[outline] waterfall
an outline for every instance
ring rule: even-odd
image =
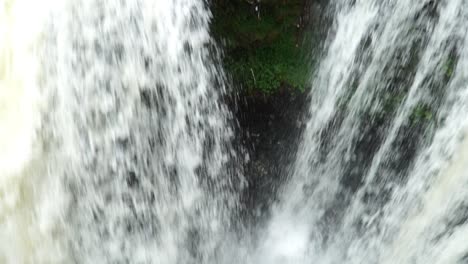
[[[45,1],[8,0],[0,3],[0,28],[12,39],[2,40],[0,48],[0,122],[0,151],[0,263],[208,263],[225,233],[230,228],[231,216],[238,206],[236,194],[242,183],[242,176],[233,164],[237,158],[232,145],[233,131],[230,127],[231,114],[221,100],[226,90],[223,72],[216,67],[217,53],[209,34],[208,25],[211,15],[203,0],[106,1],[102,0],[62,1]]]
[[[57,250],[61,245],[55,243],[54,236],[57,217],[57,209],[61,204],[61,200],[52,200],[61,196],[56,179],[49,180],[43,158],[43,152],[40,146],[38,133],[41,129],[42,123],[40,116],[40,110],[44,103],[39,84],[39,77],[40,65],[35,55],[38,49],[38,41],[41,37],[41,24],[47,13],[47,7],[52,6],[52,1],[45,1],[5,0],[0,2],[0,161],[0,263],[55,263],[64,258]]]
[[[236,264],[240,263],[291,264],[319,263],[323,264],[468,263],[468,69],[468,2],[461,0],[330,0],[323,12],[331,19],[317,68],[311,75],[309,118],[288,173],[282,180],[278,195],[260,224],[243,221],[241,195],[245,182],[242,172],[242,160],[235,142],[234,118],[224,101],[228,94],[227,79],[219,64],[220,54],[209,33],[210,13],[208,2],[203,0],[0,0],[0,263],[93,263]]]
[[[467,167],[468,163],[466,131],[468,127],[467,44],[468,5],[465,1],[399,0],[384,1],[358,0],[354,1],[330,1],[328,8],[334,17],[319,66],[313,77],[309,120],[287,183],[282,190],[280,201],[273,207],[273,214],[262,233],[255,259],[264,263],[466,263],[468,254],[468,229],[466,208],[468,176]]]

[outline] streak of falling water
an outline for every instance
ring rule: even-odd
[[[434,263],[466,263],[468,259],[468,213],[466,203],[468,192],[467,150],[468,106],[468,2],[460,0],[408,0],[376,1],[372,0],[342,1],[336,0],[328,4],[335,16],[322,61],[312,83],[310,119],[302,139],[288,184],[283,189],[279,203],[275,207],[253,255],[254,263]]]
[[[242,177],[232,165],[236,158],[231,143],[232,131],[229,127],[230,114],[220,100],[225,91],[223,73],[215,67],[216,53],[208,32],[210,13],[204,0],[103,1],[95,0],[46,2],[42,1],[0,1],[0,28],[2,32],[0,55],[0,137],[0,263],[207,263],[213,258],[224,233],[230,229],[230,219],[237,206],[236,188],[242,184]],[[31,13],[41,13],[37,20]]]
[[[270,263],[464,263],[468,261],[467,187],[468,141],[465,135],[468,128],[468,2],[461,0],[332,0],[328,6],[334,17],[319,69],[315,74],[311,94],[310,118],[289,177],[269,220],[242,244],[237,243],[229,231],[238,206],[237,194],[243,179],[233,165],[237,162],[231,143],[230,114],[220,100],[225,91],[223,73],[216,68],[216,52],[208,33],[210,14],[203,0],[113,0],[51,1],[2,0],[0,7],[0,263]]]
[[[54,6],[53,1],[17,1],[5,0],[0,2],[0,263],[55,263],[63,261],[65,257],[61,243],[56,243],[55,237],[60,233],[59,222],[59,209],[62,205],[63,199],[53,200],[63,196],[57,178],[51,178],[47,172],[46,155],[43,151],[37,132],[41,130],[42,122],[40,116],[40,110],[44,103],[38,82],[40,67],[37,57],[38,41],[41,37],[41,26],[46,16],[48,7]]]

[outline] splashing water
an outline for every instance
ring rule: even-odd
[[[37,4],[45,7],[40,18],[31,21],[27,10],[38,11],[32,1],[1,2],[1,30],[8,38],[1,41],[1,107],[0,212],[0,263],[207,263],[224,233],[229,227],[230,215],[237,206],[235,189],[242,180],[230,165],[235,156],[230,146],[232,131],[229,127],[230,114],[218,99],[225,91],[223,74],[214,66],[213,55],[216,51],[208,33],[210,14],[204,2],[196,0],[112,1],[90,0]]]
[[[42,158],[42,151],[37,141],[39,131],[42,123],[39,112],[43,102],[38,83],[39,64],[36,58],[38,48],[37,41],[40,37],[41,31],[40,25],[47,13],[45,7],[53,6],[51,2],[31,3],[31,1],[16,1],[4,0],[0,4],[0,151],[0,263],[55,263],[63,258],[59,249],[60,245],[55,243],[52,233],[56,231],[54,227],[56,218],[54,206],[60,206],[60,200],[52,205],[52,197],[59,193],[56,182],[48,180]]]
[[[408,1],[404,0],[386,1],[361,0],[348,3],[337,1],[329,3],[335,17],[329,36],[327,48],[313,82],[311,94],[310,120],[305,131],[289,183],[283,190],[281,202],[275,206],[273,216],[265,230],[257,254],[268,263],[385,263],[464,263],[468,254],[466,205],[468,177],[467,142],[465,136],[468,123],[467,40],[468,4],[464,1]]]
[[[313,77],[309,120],[289,176],[269,219],[260,230],[236,236],[232,234],[232,220],[237,220],[238,194],[243,182],[232,143],[231,114],[220,101],[226,90],[223,73],[216,66],[216,51],[208,32],[210,13],[203,0],[51,1],[3,0],[0,7],[0,263],[282,263],[466,263],[468,258],[467,192],[468,176],[468,140],[465,136],[468,123],[468,40],[467,36],[468,4],[461,0],[387,0],[332,1],[327,8],[334,18],[319,68]]]

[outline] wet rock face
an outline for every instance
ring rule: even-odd
[[[243,199],[246,217],[256,221],[261,220],[268,212],[268,208],[275,199],[277,191],[286,176],[286,166],[292,162],[300,136],[305,124],[305,116],[307,112],[307,92],[300,92],[296,89],[283,88],[268,96],[260,93],[251,95],[240,95],[235,112],[239,123],[242,144],[245,146],[245,174],[249,186],[244,190]]]
[[[211,0],[213,14],[212,33],[224,52],[224,64],[227,75],[231,77],[235,96],[227,95],[224,99],[239,123],[236,129],[236,145],[243,158],[244,174],[248,184],[242,191],[242,213],[248,221],[258,223],[267,216],[272,203],[277,197],[278,190],[288,175],[287,167],[293,162],[300,136],[304,126],[304,120],[307,113],[307,101],[310,82],[309,78],[314,66],[315,59],[302,62],[302,58],[318,55],[321,51],[321,42],[330,23],[325,18],[325,10],[328,0],[252,0]],[[260,20],[252,9],[259,2]],[[309,54],[310,46],[315,48]]]

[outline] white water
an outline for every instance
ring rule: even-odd
[[[204,2],[197,0],[110,1],[94,0],[46,2],[42,1],[0,1],[0,23],[2,34],[0,54],[1,94],[0,103],[0,263],[203,263],[209,261],[222,235],[229,227],[230,212],[236,208],[238,202],[232,188],[243,179],[234,172],[228,162],[235,158],[230,144],[232,132],[228,125],[229,114],[218,98],[225,91],[223,76],[212,60],[214,48],[208,33],[210,14]]]
[[[299,149],[289,184],[285,188],[262,237],[257,255],[269,263],[371,263],[465,263],[468,252],[468,228],[466,207],[468,176],[468,146],[465,137],[468,127],[468,56],[468,2],[455,0],[443,1],[413,1],[405,0],[383,1],[359,0],[350,5],[337,0],[330,5],[335,17],[327,43],[328,47],[312,84],[310,118]],[[415,122],[417,109],[423,105],[429,106],[432,112]],[[389,98],[399,98],[391,106],[387,105]],[[447,66],[449,60],[457,60],[454,66]]]
[[[241,244],[232,235],[231,221],[238,206],[237,193],[243,177],[230,164],[237,159],[230,143],[233,136],[229,125],[230,114],[219,101],[225,91],[223,75],[214,65],[212,42],[208,33],[209,11],[202,0],[64,1],[0,0],[0,263],[270,263],[449,263],[467,263],[468,231],[466,204],[468,177],[468,58],[468,3],[462,0],[381,0],[331,1],[329,8],[334,17],[321,62],[312,82],[310,118],[289,177],[264,227],[251,234],[241,234]]]
[[[41,37],[41,24],[47,14],[46,7],[54,6],[52,2],[43,1],[39,3],[28,1],[14,1],[6,0],[0,2],[0,184],[0,263],[55,263],[63,258],[59,245],[54,242],[54,234],[57,230],[55,208],[60,206],[61,201],[53,201],[55,195],[60,194],[55,180],[48,180],[41,147],[38,141],[38,132],[41,126],[40,110],[44,103],[38,82],[40,67],[37,59],[38,41]]]

